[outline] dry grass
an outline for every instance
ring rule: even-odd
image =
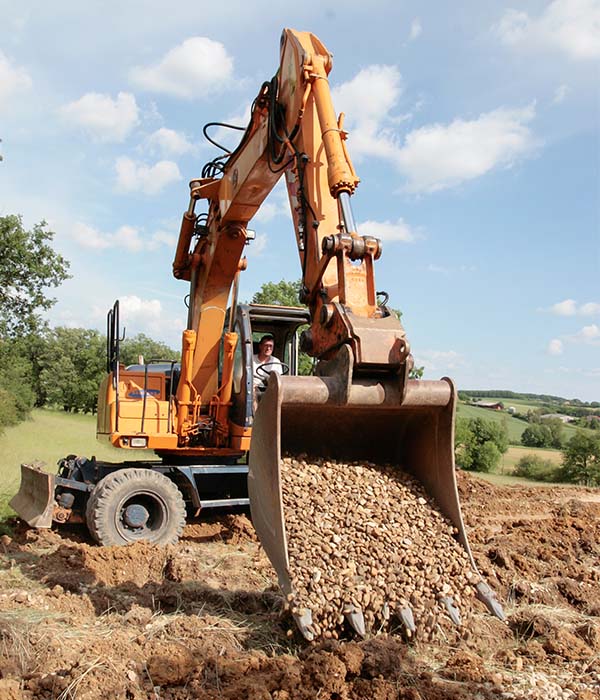
[[[74,678],[64,690],[60,694],[57,700],[67,700],[71,698],[74,700],[77,696],[77,691],[82,682],[88,674],[97,669],[104,668],[110,671],[110,668],[106,662],[100,659],[102,657],[98,657],[87,664],[87,668]]]

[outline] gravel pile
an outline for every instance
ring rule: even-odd
[[[448,606],[457,608],[462,616],[470,611],[474,587],[479,578],[471,566],[467,553],[455,538],[456,530],[439,511],[420,483],[396,466],[357,462],[344,463],[325,459],[308,460],[301,456],[282,458],[281,471],[283,502],[293,593],[288,600],[293,613],[302,614],[305,608],[312,612],[312,631],[315,637],[339,638],[346,623],[346,615],[362,609],[367,630],[375,632],[401,622],[408,637],[416,628],[421,639],[434,637],[441,616],[456,615]]]

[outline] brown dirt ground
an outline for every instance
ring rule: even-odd
[[[17,525],[13,538],[0,537],[0,700],[159,700],[205,699],[210,700],[480,700],[524,698],[590,700],[600,697],[600,504],[597,491],[572,488],[497,487],[462,474],[459,478],[463,510],[474,555],[480,569],[504,603],[508,623],[497,621],[481,608],[461,630],[445,625],[435,642],[407,641],[398,635],[380,635],[367,640],[306,644],[297,635],[283,605],[274,574],[245,516],[229,515],[188,525],[179,545],[162,548],[140,543],[119,549],[94,547],[81,529],[36,532]]]

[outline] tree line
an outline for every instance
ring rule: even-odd
[[[467,390],[461,389],[461,399],[464,395],[464,400],[479,398],[507,398],[539,401],[545,404],[559,404],[567,409],[571,406],[587,407],[596,408],[600,407],[600,402],[596,401],[588,402],[582,401],[578,399],[572,399],[568,400],[562,397],[552,395],[529,393],[522,393],[506,390]]]
[[[0,216],[0,249],[4,250],[0,263],[0,428],[18,423],[25,418],[34,407],[53,406],[68,411],[95,412],[99,385],[106,370],[106,336],[95,330],[80,328],[50,328],[40,315],[56,302],[47,291],[57,287],[69,277],[69,263],[51,247],[54,233],[42,222],[27,231],[18,215]],[[176,358],[178,353],[141,333],[121,343],[121,359],[124,364],[136,363],[140,354],[147,358]]]

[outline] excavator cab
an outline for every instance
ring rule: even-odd
[[[256,401],[253,385],[255,369],[253,357],[257,354],[259,339],[266,334],[272,335],[274,339],[274,355],[285,365],[287,375],[294,376],[298,375],[300,366],[299,339],[299,330],[310,322],[309,311],[304,308],[277,305],[237,304],[233,329],[238,338],[234,356],[232,394],[231,399],[230,422],[238,428],[252,429],[256,407],[261,398],[262,392],[257,392]],[[226,325],[230,325],[228,315]]]

